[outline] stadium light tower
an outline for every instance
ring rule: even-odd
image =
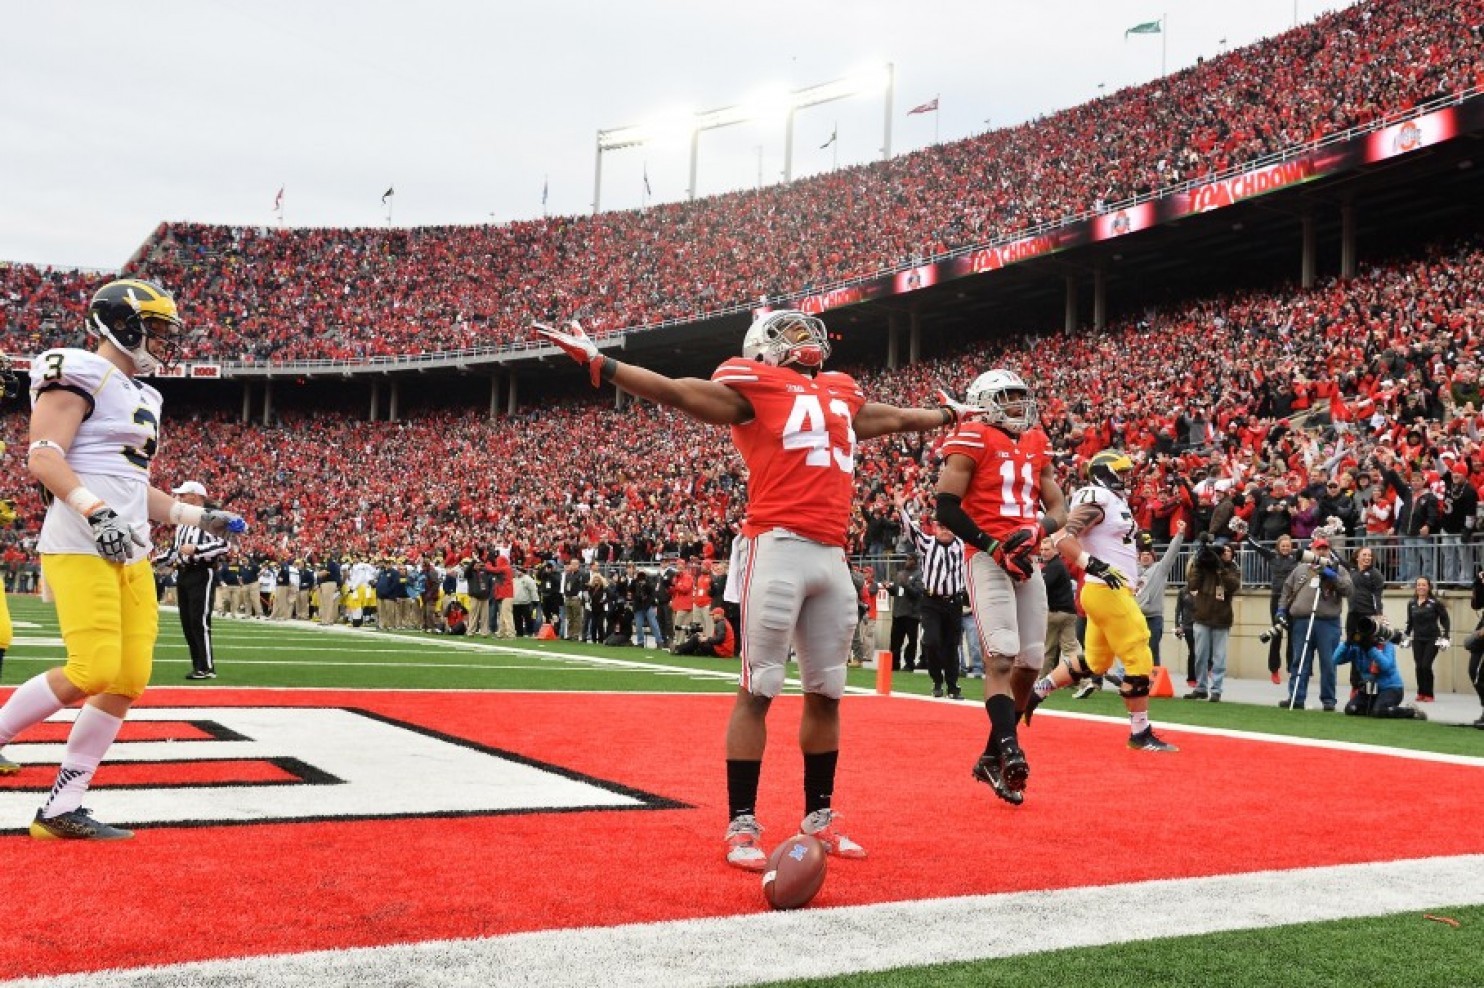
[[[698,190],[697,178],[700,132],[753,121],[783,117],[786,121],[784,182],[791,181],[795,117],[798,110],[842,99],[882,92],[884,97],[882,161],[891,157],[891,128],[894,87],[894,66],[888,63],[836,80],[776,95],[767,95],[735,105],[693,114],[680,119],[598,130],[596,143],[593,211],[595,215],[601,211],[602,166],[604,153],[645,144],[676,135],[689,136],[690,146],[688,200],[695,200]]]

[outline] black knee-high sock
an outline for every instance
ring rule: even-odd
[[[760,779],[761,760],[741,760],[727,759],[727,780],[729,807],[729,819],[734,819],[741,815],[755,815],[757,793]]]
[[[804,753],[804,782],[805,812],[806,816],[818,810],[831,808],[831,804],[838,757],[838,750],[820,753]]]
[[[985,707],[991,723],[990,735],[985,748],[985,754],[995,754],[999,749],[999,739],[1006,737],[1015,738],[1016,711],[1013,697],[996,694],[986,698]]]

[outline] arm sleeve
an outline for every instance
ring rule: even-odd
[[[973,546],[981,551],[991,552],[995,544],[994,540],[977,525],[962,508],[961,498],[956,494],[937,493],[935,518],[966,544]]]

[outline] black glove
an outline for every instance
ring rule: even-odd
[[[92,529],[95,543],[101,556],[109,561],[117,563],[128,563],[130,554],[129,543],[130,541],[142,548],[149,544],[139,537],[129,525],[121,519],[113,509],[105,506],[93,512],[87,519]]]
[[[1101,578],[1111,589],[1119,589],[1128,586],[1128,577],[1115,567],[1093,555],[1083,567],[1087,575]]]
[[[1022,582],[1030,577],[1033,572],[1032,558],[1034,537],[1031,531],[1024,529],[1019,529],[1003,542],[993,540],[987,550],[996,563],[1003,569],[1017,582]]]

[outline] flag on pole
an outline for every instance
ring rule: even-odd
[[[381,198],[382,204],[386,204],[388,199],[394,196],[394,187],[389,186],[389,187]]]
[[[838,133],[838,127],[836,126],[832,132],[831,136],[825,143],[820,146],[820,149],[826,149],[833,145],[837,141]]]
[[[1125,38],[1131,34],[1157,34],[1162,32],[1161,21],[1156,21],[1140,23],[1125,31]]]
[[[281,209],[285,188],[281,186],[275,198],[274,209],[276,211]]]
[[[937,112],[939,108],[939,98],[936,97],[930,101],[919,105],[909,110],[907,115],[921,114],[932,112]]]
[[[652,196],[652,192],[649,180],[647,174],[647,162],[643,167],[643,179],[645,195],[648,196]]]

